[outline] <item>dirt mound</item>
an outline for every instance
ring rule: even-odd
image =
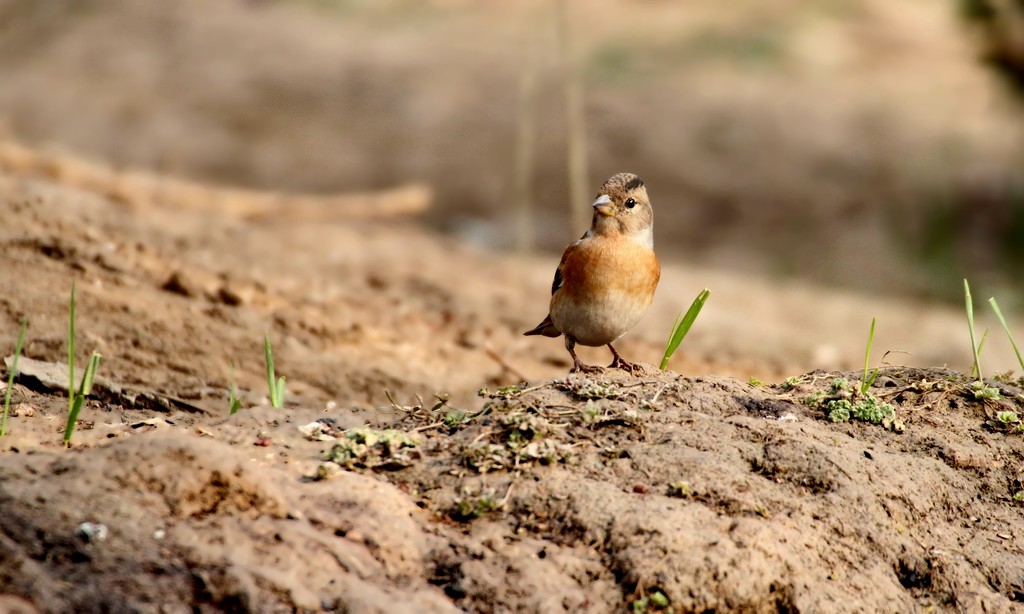
[[[367,611],[620,611],[622,607],[700,611],[1005,610],[1024,598],[1019,464],[1024,454],[1019,428],[998,416],[1019,406],[1021,388],[996,382],[1001,399],[977,399],[967,379],[946,371],[889,369],[871,395],[891,401],[898,424],[833,423],[814,399],[859,384],[853,374],[812,373],[779,386],[758,387],[728,378],[683,378],[671,373],[635,378],[620,374],[595,377],[573,376],[484,393],[489,399],[479,410],[397,405],[385,420],[379,412],[362,416],[367,426],[342,430],[359,417],[307,409],[252,409],[196,427],[122,425],[106,443],[66,453],[49,445],[30,454],[7,454],[1,475],[3,591],[31,598],[42,611],[206,607],[260,611],[281,609]]]
[[[5,525],[2,538],[4,590],[30,597],[41,611],[175,611],[187,606],[259,612],[274,603],[309,611],[345,604],[356,611],[387,611],[390,605],[412,611],[455,611],[422,580],[422,551],[426,550],[427,537],[411,517],[417,510],[401,492],[356,474],[346,474],[329,489],[315,483],[304,487],[276,469],[254,465],[245,451],[215,440],[181,432],[142,436],[78,454],[9,457],[3,468]]]
[[[560,342],[520,336],[544,310],[553,261],[506,257],[462,246],[400,222],[355,220],[344,225],[249,219],[218,209],[154,207],[135,212],[124,202],[49,180],[0,173],[0,348],[13,348],[21,317],[30,319],[24,374],[14,386],[10,436],[0,439],[0,605],[13,610],[470,611],[718,611],[1012,610],[1023,597],[1020,382],[1002,376],[978,387],[951,370],[885,367],[867,395],[853,373],[813,372],[772,386],[720,376],[688,377],[652,369],[644,376],[565,377],[569,362]],[[807,286],[784,286],[666,263],[663,287],[647,321],[619,348],[630,357],[658,357],[665,330],[692,288],[710,284],[715,293],[673,365],[689,372],[722,371],[780,379],[811,366],[862,359],[864,313],[881,316],[876,348],[911,347],[913,361],[964,361],[962,315],[932,306],[859,297]],[[101,383],[82,411],[71,451],[59,446],[67,408],[60,376],[66,355],[67,292],[78,280],[78,360],[94,349],[102,352]],[[266,407],[262,340],[268,331],[290,394],[283,410]],[[986,370],[1011,364],[993,337],[985,351]],[[243,409],[229,416],[227,397],[232,380],[242,389]]]
[[[628,601],[661,592],[678,611],[819,611],[910,610],[924,606],[997,610],[1020,598],[1023,567],[1014,555],[1022,526],[1018,509],[1020,436],[981,430],[1000,408],[964,400],[971,395],[962,379],[947,372],[899,370],[885,372],[887,385],[878,393],[894,400],[904,433],[893,432],[874,425],[835,425],[803,400],[843,374],[813,374],[784,387],[760,388],[725,378],[568,378],[502,394],[467,426],[428,439],[423,454],[432,461],[409,469],[392,475],[451,516],[461,517],[469,497],[488,523],[596,554],[603,567],[598,579],[617,585]],[[927,405],[916,390],[945,382],[946,397]],[[444,481],[433,454],[439,450],[458,462]],[[1008,408],[1016,408],[1021,390],[1010,387]],[[468,598],[484,599],[490,587],[485,584]],[[525,610],[539,609],[539,602],[525,602]],[[498,512],[479,502],[494,499]],[[488,604],[476,602],[475,609],[488,611]],[[480,445],[489,451],[482,464]]]

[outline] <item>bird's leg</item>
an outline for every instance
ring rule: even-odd
[[[631,375],[636,372],[643,373],[644,369],[641,365],[629,362],[622,358],[613,346],[609,342],[608,346],[614,357],[612,362],[609,366],[609,368],[616,368],[628,371]]]
[[[574,349],[576,342],[574,338],[568,335],[565,335],[565,345],[573,360],[573,366],[570,372],[573,373],[577,372],[588,373],[599,373],[603,371],[603,368],[598,366],[587,365],[581,362],[577,356]]]

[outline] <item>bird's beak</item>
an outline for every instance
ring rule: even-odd
[[[613,217],[615,213],[614,207],[609,196],[602,194],[593,202],[593,206],[596,211],[602,215]]]

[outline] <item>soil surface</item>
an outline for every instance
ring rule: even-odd
[[[7,436],[0,437],[0,612],[1004,612],[1024,610],[1022,382],[1005,372],[1019,363],[982,303],[993,291],[1011,316],[1024,308],[992,275],[1019,242],[1001,204],[1020,174],[1020,123],[950,8],[931,2],[748,2],[748,11],[714,0],[685,3],[592,0],[572,18],[585,89],[591,175],[636,170],[652,190],[664,276],[650,313],[617,347],[647,372],[572,376],[562,341],[521,336],[544,317],[558,249],[569,241],[561,64],[549,2],[211,0],[0,0],[0,359],[12,358],[21,321],[29,321],[18,377],[8,390],[12,360],[0,360],[0,393],[12,394]],[[522,237],[552,252],[519,256],[492,250],[516,244],[515,149],[531,69],[538,89],[535,208]],[[68,302],[77,286],[77,372],[95,350],[104,357],[68,448],[62,444],[68,405]],[[979,333],[988,327],[981,386],[967,377],[973,358],[962,308],[914,298],[959,292],[959,269],[976,271]],[[705,286],[712,296],[667,371],[656,370],[671,322]],[[945,205],[956,238],[947,259],[921,264],[914,249],[931,246],[929,207]],[[288,386],[284,408],[269,407],[263,335]],[[862,386],[865,337],[876,316],[872,381]],[[836,290],[838,286],[898,290],[900,299]],[[735,271],[793,275],[830,284],[772,280]],[[581,348],[586,363],[608,364],[608,350]]]
[[[1006,375],[975,388],[963,373],[966,330],[960,313],[925,303],[895,302],[667,265],[657,304],[620,349],[629,358],[655,361],[675,312],[706,284],[714,295],[670,370],[566,377],[569,362],[560,341],[520,337],[544,315],[553,259],[512,257],[470,248],[399,221],[252,219],[219,207],[197,208],[110,195],[110,190],[71,185],[57,167],[48,178],[10,169],[0,174],[0,354],[11,355],[21,318],[30,320],[21,372],[13,388],[10,434],[0,440],[0,609],[24,612],[111,611],[586,612],[649,611],[1014,611],[1024,599],[1021,383]],[[77,365],[95,350],[105,357],[69,449],[64,449],[67,303],[72,280],[78,282]],[[861,359],[868,314],[882,314],[875,353],[896,349],[865,393],[858,373],[805,370],[850,368]],[[263,363],[263,332],[272,339],[277,370],[288,378],[286,407],[268,407]],[[993,337],[985,353],[986,374],[1010,364]],[[227,392],[235,381],[243,407],[230,416]],[[893,365],[905,363],[953,365],[962,371]],[[591,350],[586,361],[608,361],[603,350]]]

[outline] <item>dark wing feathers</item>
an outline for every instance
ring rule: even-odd
[[[563,270],[566,262],[570,255],[576,248],[579,242],[578,240],[577,242],[569,245],[564,251],[554,275],[551,291],[552,295],[561,287],[564,281]]]
[[[552,296],[560,287],[563,281],[562,268],[558,267],[555,272],[552,284],[551,291]]]
[[[557,268],[555,272],[552,284],[552,295],[556,293],[562,285],[564,281],[563,270],[566,262],[571,253],[575,250],[578,242],[568,246],[564,252]],[[557,337],[561,335],[561,331],[556,328],[552,322],[549,314],[540,324],[533,329],[523,334],[526,335],[541,335],[549,337]]]

